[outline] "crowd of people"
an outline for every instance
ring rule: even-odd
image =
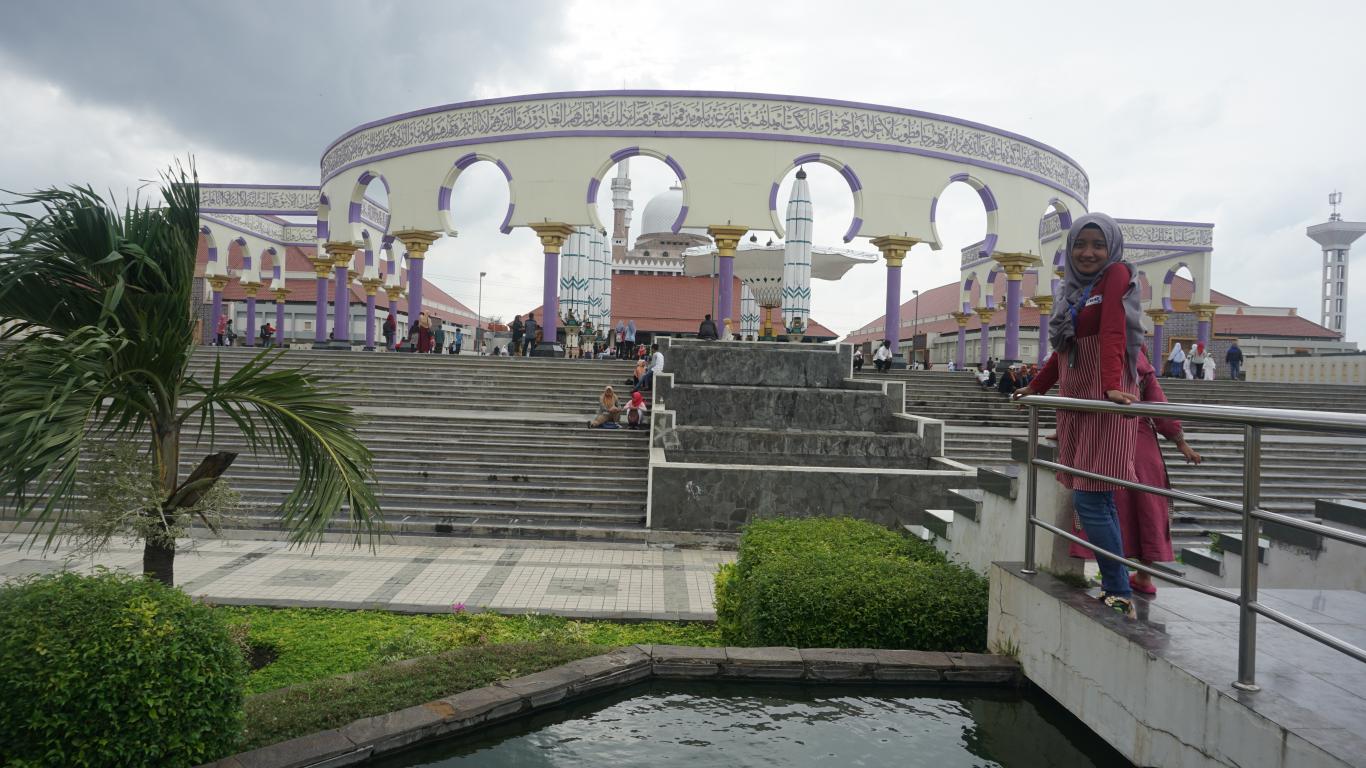
[[[1166,365],[1160,375],[1169,378],[1181,378],[1213,381],[1217,378],[1216,371],[1217,366],[1215,356],[1208,353],[1204,345],[1197,343],[1193,343],[1188,353],[1178,341],[1173,346],[1168,355]],[[1244,358],[1236,340],[1226,352],[1224,360],[1229,370],[1230,379],[1239,379]]]

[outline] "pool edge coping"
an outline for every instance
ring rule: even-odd
[[[917,685],[957,684],[1018,686],[1025,680],[1018,660],[1004,655],[881,649],[799,649],[788,647],[704,647],[661,645],[634,645],[392,712],[356,720],[346,725],[265,746],[204,764],[201,768],[330,768],[355,764],[394,753],[428,740],[452,738],[571,701],[608,692],[651,679],[831,683],[897,683]]]

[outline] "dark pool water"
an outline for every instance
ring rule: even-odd
[[[869,686],[739,685],[652,682],[488,729],[475,736],[433,744],[375,764],[384,768],[457,767],[494,768],[668,766],[747,768],[758,766],[891,766],[937,768],[1066,768],[1131,766],[1126,760],[1044,695],[992,689]]]

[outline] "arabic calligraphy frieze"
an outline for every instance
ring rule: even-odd
[[[205,209],[226,210],[277,211],[283,213],[303,211],[317,211],[319,191],[311,187],[288,188],[210,187],[202,187],[200,206]]]
[[[942,153],[992,163],[1048,179],[1085,201],[1090,185],[1081,169],[1056,153],[1023,140],[976,127],[925,116],[881,111],[867,108],[756,100],[739,97],[624,97],[598,96],[474,106],[420,115],[364,129],[341,140],[327,152],[322,161],[323,177],[329,178],[344,167],[383,154],[454,140],[561,131],[682,131],[781,134],[863,142]]]

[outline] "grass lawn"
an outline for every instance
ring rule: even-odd
[[[631,644],[721,645],[719,633],[713,624],[661,622],[623,623],[575,620],[543,615],[513,616],[464,612],[442,615],[408,615],[383,612],[249,607],[220,607],[239,636],[260,655],[275,657],[270,663],[252,672],[248,681],[244,741],[238,749],[245,750],[340,726],[359,718],[389,712],[541,670]]]

